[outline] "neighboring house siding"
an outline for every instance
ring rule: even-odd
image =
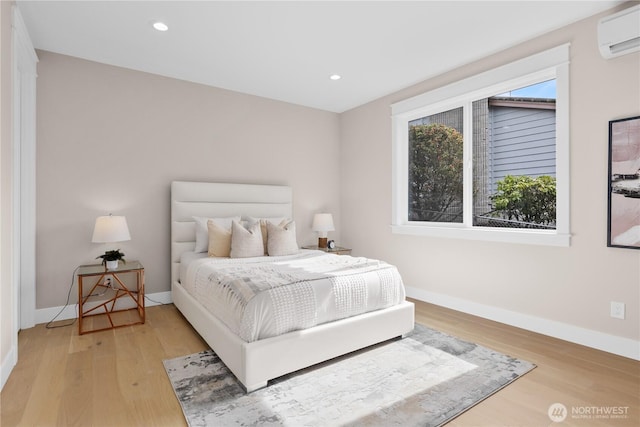
[[[491,146],[489,150],[489,189],[490,193],[496,192],[497,182],[507,175],[528,175],[534,177],[545,175],[555,176],[556,165],[555,144],[555,109],[537,109],[529,108],[497,107],[489,106],[489,142]]]

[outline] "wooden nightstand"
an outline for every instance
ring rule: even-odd
[[[118,268],[114,270],[106,270],[102,264],[80,266],[77,271],[78,281],[78,326],[80,335],[91,332],[145,323],[144,278],[144,268],[139,261],[129,261],[125,263],[120,262]],[[126,286],[124,278],[128,276],[134,276],[136,288],[131,290]],[[84,294],[85,281],[92,281],[89,293]],[[90,323],[87,329],[85,323]],[[86,321],[90,318],[91,322]],[[103,297],[108,299],[99,299]]]
[[[320,248],[316,245],[311,245],[309,246],[303,246],[302,248],[304,249],[319,250],[339,255],[351,255],[351,253],[352,249],[343,247],[337,246],[333,249],[325,248]]]

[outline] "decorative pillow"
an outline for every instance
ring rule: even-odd
[[[267,244],[268,255],[273,256],[290,255],[298,252],[298,247],[296,239],[295,221],[283,220],[280,224],[276,225],[269,221],[266,221],[268,239]]]
[[[260,222],[261,231],[263,240],[264,250],[264,255],[268,255],[268,247],[267,249],[268,236],[266,223],[271,222],[274,224],[280,224],[284,221],[289,222],[292,220],[285,217],[258,218],[248,217],[243,217],[243,225],[248,228],[248,226],[256,222]]]
[[[230,254],[231,258],[242,258],[264,256],[264,251],[263,240],[259,222],[255,222],[251,224],[246,228],[238,221],[234,220],[232,223],[231,240],[231,249]]]
[[[208,255],[211,257],[230,257],[231,243],[232,234],[231,230],[221,225],[216,221],[212,219],[207,220],[208,236]]]
[[[207,252],[208,248],[209,241],[208,234],[208,220],[210,219],[216,222],[223,227],[230,231],[231,229],[231,224],[233,220],[240,220],[240,217],[211,218],[202,217],[198,217],[194,216],[193,218],[195,222],[196,242],[194,252]]]

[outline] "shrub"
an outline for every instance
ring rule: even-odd
[[[513,176],[509,175],[497,183],[497,193],[491,196],[494,210],[511,220],[540,224],[550,224],[556,222],[556,181],[554,177],[548,176],[541,176],[534,178],[527,176]]]
[[[409,210],[411,218],[415,220],[437,221],[451,214],[446,211],[451,207],[462,202],[463,192],[463,139],[462,134],[450,127],[440,124],[410,126],[409,132]]]

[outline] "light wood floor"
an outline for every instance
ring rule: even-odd
[[[147,308],[147,324],[78,336],[77,325],[58,329],[45,329],[43,324],[19,334],[19,361],[0,395],[0,426],[187,426],[164,371],[162,360],[200,351],[208,347],[172,305]],[[613,355],[421,302],[416,302],[416,318],[417,322],[513,356],[534,362],[537,368],[452,421],[448,426],[640,426],[640,362]],[[627,418],[621,419],[572,418],[571,414],[562,424],[553,423],[546,413],[552,403],[562,403],[571,411],[603,410],[609,407],[628,407]]]

